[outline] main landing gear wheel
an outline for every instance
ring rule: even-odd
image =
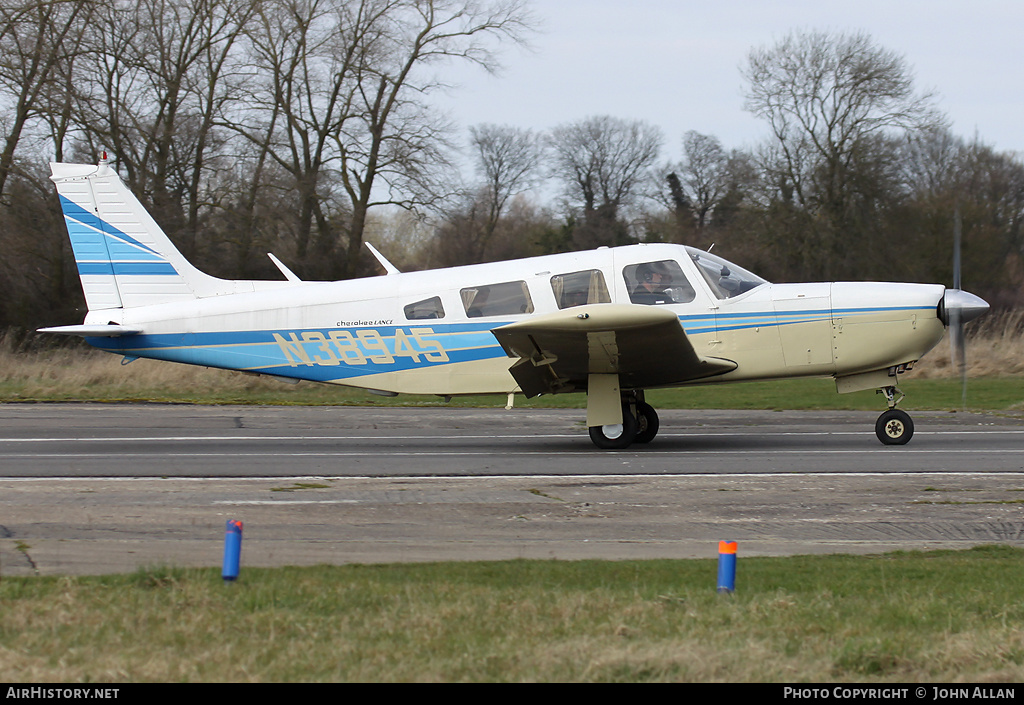
[[[659,428],[659,418],[654,408],[645,402],[637,402],[636,406],[638,430],[634,439],[634,443],[648,443],[654,439],[658,432]]]
[[[636,440],[638,433],[638,422],[631,412],[628,405],[623,404],[622,415],[624,421],[620,424],[588,427],[591,441],[600,449],[624,449],[628,447]]]
[[[875,429],[876,435],[881,442],[886,445],[904,445],[912,438],[914,431],[914,425],[910,416],[900,409],[892,408],[882,413],[876,422]]]

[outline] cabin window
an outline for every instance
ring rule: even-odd
[[[404,307],[405,316],[407,320],[416,320],[437,319],[444,318],[445,314],[440,298],[436,296],[425,300],[415,302]]]
[[[563,309],[586,304],[610,303],[611,301],[603,274],[600,270],[588,270],[578,272],[556,275],[551,278],[551,284],[555,299],[559,308]]]
[[[467,288],[462,289],[460,293],[467,314],[470,318],[530,313],[535,310],[525,281],[514,281]]]
[[[632,303],[649,305],[660,304],[678,304],[692,302],[695,297],[695,291],[684,275],[678,263],[674,259],[626,266],[622,272]]]

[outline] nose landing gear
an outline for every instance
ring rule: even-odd
[[[876,435],[880,442],[886,445],[904,445],[912,438],[914,431],[914,424],[908,413],[896,408],[897,403],[902,400],[904,396],[900,390],[892,385],[881,389],[881,393],[885,394],[889,408],[878,417],[875,426]],[[897,400],[896,394],[900,395]]]

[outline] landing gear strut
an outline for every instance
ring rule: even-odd
[[[622,395],[622,423],[618,424],[588,427],[592,442],[600,449],[624,449],[635,443],[649,443],[657,435],[660,424],[657,413],[654,408],[643,400],[643,391]]]
[[[878,417],[875,426],[876,437],[885,445],[904,445],[912,438],[914,431],[914,425],[910,416],[905,412],[895,407],[903,397],[902,393],[894,386],[889,386],[878,391],[885,394],[889,408]],[[896,394],[901,394],[898,400]]]

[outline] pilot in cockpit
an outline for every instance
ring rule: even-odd
[[[630,298],[633,303],[651,305],[673,303],[673,298],[669,290],[673,285],[673,277],[671,272],[662,262],[643,263],[636,267],[635,274],[637,282],[636,286],[630,294]]]

